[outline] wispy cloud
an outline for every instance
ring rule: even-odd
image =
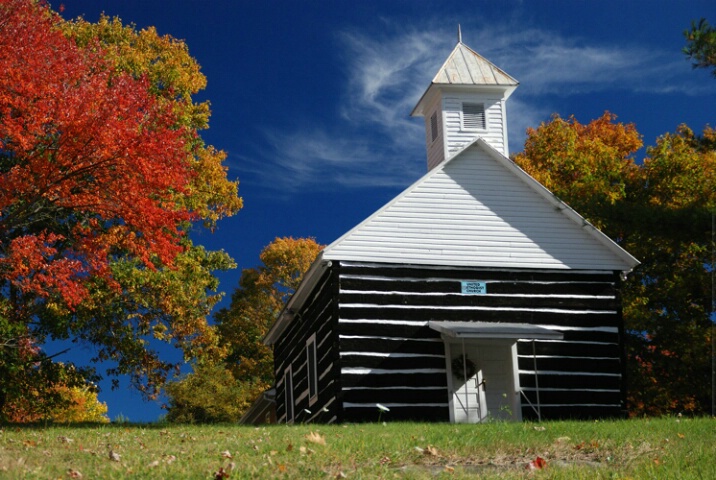
[[[269,148],[268,161],[289,174],[277,181],[274,175],[268,180],[272,186],[288,191],[319,184],[324,188],[353,188],[384,186],[404,186],[424,173],[424,159],[416,171],[416,158],[425,159],[423,120],[409,118],[409,114],[431,79],[454,45],[445,42],[455,34],[441,27],[409,29],[386,21],[384,32],[378,35],[352,31],[341,32],[337,38],[344,53],[342,57],[347,77],[335,118],[311,119],[310,129],[298,128],[292,131],[265,131]],[[474,28],[475,36],[463,39],[477,51],[519,80],[522,85],[508,103],[508,117],[512,152],[521,149],[526,128],[546,119],[553,110],[549,103],[549,96],[582,95],[614,89],[655,94],[674,91],[689,95],[698,89],[689,76],[689,68],[679,53],[655,51],[640,45],[587,45],[579,38],[566,38],[552,32],[509,25]]]
[[[407,117],[429,84],[430,80],[452,46],[443,41],[446,36],[443,32],[413,30],[392,37],[382,38],[369,37],[355,32],[344,32],[340,37],[347,50],[346,59],[352,59],[348,65],[349,77],[347,88],[347,101],[342,110],[344,118],[358,118],[363,121],[367,121],[400,134],[394,136],[399,143],[406,132],[414,132],[419,122]]]
[[[527,96],[559,93],[560,95],[585,94],[613,89],[619,89],[650,93],[678,92],[688,95],[700,94],[698,78],[691,74],[689,65],[679,51],[664,52],[641,45],[620,45],[614,44],[588,45],[581,39],[561,36],[555,33],[532,28],[522,30],[517,35],[506,31],[480,31],[477,39],[488,47],[481,52],[521,81],[521,94]],[[491,37],[501,39],[500,43],[490,42]]]

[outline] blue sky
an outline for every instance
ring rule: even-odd
[[[527,126],[535,127],[555,113],[587,123],[609,109],[622,122],[634,122],[647,145],[684,122],[698,132],[707,124],[716,125],[716,81],[704,70],[693,70],[682,53],[683,31],[702,16],[716,24],[716,4],[713,0],[589,1],[414,1],[128,0],[63,0],[65,19],[80,15],[95,22],[101,12],[185,40],[209,81],[199,98],[212,101],[211,127],[203,135],[208,143],[228,152],[229,177],[239,180],[245,207],[237,216],[222,221],[215,234],[198,234],[194,242],[231,253],[240,269],[220,276],[227,299],[237,283],[241,269],[257,265],[260,250],[277,236],[312,237],[326,245],[349,230],[423,175],[426,170],[423,118],[410,118],[409,113],[457,42],[457,25],[461,24],[463,42],[521,82],[507,104],[510,152],[521,152]],[[139,396],[127,391],[126,383],[116,392],[105,381],[99,398],[108,403],[110,419],[122,415],[136,421],[154,421],[162,412],[158,403],[142,403]],[[78,346],[70,355],[77,361],[92,354]]]

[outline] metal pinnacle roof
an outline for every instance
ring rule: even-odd
[[[432,84],[477,85],[516,86],[520,83],[505,72],[461,42],[459,42],[433,79]]]

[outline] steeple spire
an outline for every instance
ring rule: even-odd
[[[428,148],[428,169],[433,168],[479,137],[505,156],[509,156],[508,145],[505,102],[519,84],[516,80],[463,43],[461,27],[458,23],[458,42],[449,57],[440,68],[427,89],[412,112],[412,116],[424,116],[426,124],[426,144]]]

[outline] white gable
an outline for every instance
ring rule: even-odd
[[[638,264],[636,260],[551,194],[517,166],[481,140],[477,141],[433,170],[373,215],[326,248],[323,253],[323,260],[334,260],[484,267],[629,271]]]

